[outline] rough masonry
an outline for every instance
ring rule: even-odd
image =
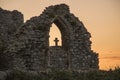
[[[90,39],[91,35],[87,30],[81,21],[71,13],[70,12],[69,7],[65,4],[59,4],[61,5],[57,5],[46,7],[46,9],[38,16],[33,17],[29,20],[27,20],[24,24],[23,15],[23,14],[15,10],[14,11],[10,11],[4,10],[0,8],[0,70],[2,71],[16,69],[22,70],[41,71],[51,70],[56,69],[61,70],[82,71],[91,70],[95,70],[99,69],[98,62],[98,54],[92,50],[91,49],[91,43]],[[49,46],[49,34],[52,23],[56,24],[59,29],[61,33],[62,38],[62,46]]]

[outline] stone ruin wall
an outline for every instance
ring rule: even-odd
[[[67,69],[76,71],[87,70],[92,70],[90,69],[96,70],[99,68],[98,65],[98,54],[97,54],[91,50],[91,43],[90,39],[91,35],[90,34],[86,29],[82,22],[77,19],[79,18],[75,17],[71,12],[70,14],[69,8],[67,5],[63,4],[60,5],[50,6],[45,9],[40,16],[36,16],[32,18],[24,23],[23,22],[23,16],[20,12],[16,11],[12,11],[12,12],[1,9],[0,10],[0,33],[2,33],[0,36],[0,47],[1,51],[0,52],[0,57],[3,56],[7,59],[8,64],[4,63],[0,67],[1,70],[6,69],[4,70],[11,69],[31,70],[36,71],[44,71],[48,69],[56,68],[60,65],[59,69]],[[57,51],[61,51],[61,53],[56,51],[56,47],[49,47],[49,34],[50,28],[52,23],[55,23],[58,27],[61,33],[62,39],[62,46]],[[12,33],[10,35],[9,31],[10,32]],[[4,44],[6,45],[4,48]]]
[[[0,70],[4,70],[8,69],[11,64],[9,64],[9,60],[10,62],[13,58],[14,53],[11,54],[7,53],[7,49],[9,45],[10,46],[14,43],[11,43],[11,41],[15,41],[15,39],[13,39],[13,37],[18,28],[20,28],[23,24],[24,20],[23,19],[23,14],[22,14],[16,10],[12,11],[4,10],[1,8],[0,9]]]
[[[49,58],[48,67],[53,70],[55,69],[59,69],[63,70],[67,69],[68,65],[67,53],[65,52],[61,46],[50,46],[49,51],[49,56],[48,60]]]

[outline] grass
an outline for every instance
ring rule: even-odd
[[[19,70],[15,70],[5,79],[8,80],[120,80],[120,67],[116,67],[114,70],[110,69],[109,71],[105,71],[101,70],[97,71],[81,72],[81,73],[76,72],[62,71],[55,71],[47,73],[42,73],[42,72],[40,73],[36,73],[38,74],[34,73],[34,74],[32,73],[20,71]]]

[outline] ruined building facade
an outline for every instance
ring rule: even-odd
[[[88,70],[96,70],[99,68],[98,63],[98,54],[92,51],[91,48],[91,43],[90,38],[91,36],[81,21],[71,13],[68,6],[64,4],[60,4],[60,5],[51,6],[47,7],[39,16],[32,17],[29,21],[28,19],[24,24],[23,16],[21,13],[15,10],[14,11],[10,11],[4,10],[0,8],[0,60],[0,70],[18,69],[23,70],[41,71],[50,70],[56,69],[61,70],[81,71]],[[49,34],[52,23],[56,24],[60,31],[61,32],[62,46],[49,46]]]

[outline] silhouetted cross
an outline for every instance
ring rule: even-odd
[[[55,46],[58,46],[58,42],[59,42],[58,38],[55,38],[54,43],[55,41]]]

